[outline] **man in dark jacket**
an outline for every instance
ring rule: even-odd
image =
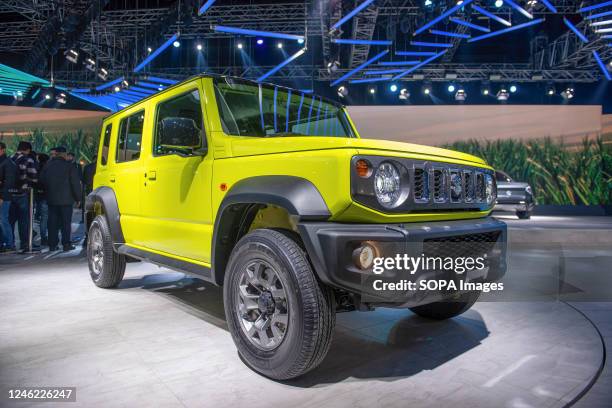
[[[12,196],[10,215],[11,224],[13,229],[16,222],[18,227],[20,242],[20,248],[24,250],[28,249],[30,223],[31,223],[29,207],[30,189],[35,187],[38,181],[38,166],[35,160],[31,155],[32,151],[32,144],[26,141],[20,141],[18,145],[17,151],[12,158],[17,167],[17,171],[15,192]]]
[[[93,183],[96,170],[97,159],[97,155],[93,155],[92,162],[84,166],[83,173],[83,183],[85,190],[86,195],[90,193],[93,189]]]
[[[58,240],[58,233],[61,228],[63,250],[66,251],[76,248],[71,245],[71,222],[74,203],[81,199],[81,187],[79,174],[75,166],[66,160],[66,149],[62,147],[57,147],[57,156],[49,160],[42,172],[40,179],[45,191],[49,210],[48,229],[48,243],[51,252],[57,250]]]
[[[1,247],[0,251],[5,252],[14,251],[14,242],[13,229],[9,221],[9,211],[11,203],[11,194],[15,187],[15,182],[17,170],[16,166],[11,159],[6,156],[6,145],[0,141],[0,225]]]

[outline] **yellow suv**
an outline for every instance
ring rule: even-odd
[[[478,298],[479,289],[415,291],[391,298],[372,289],[371,280],[398,274],[373,272],[375,260],[423,253],[425,243],[449,244],[468,243],[475,252],[487,258],[487,266],[474,280],[493,283],[505,273],[505,224],[489,217],[497,193],[492,168],[478,157],[443,149],[411,144],[361,138],[344,107],[326,98],[287,88],[228,77],[204,75],[191,78],[109,116],[103,122],[94,187],[86,202],[88,230],[87,255],[91,278],[98,287],[115,288],[123,278],[126,262],[141,260],[188,273],[223,287],[227,326],[244,361],[254,370],[274,379],[292,379],[316,367],[324,358],[331,343],[336,311],[369,310],[376,306],[408,307],[419,315],[438,319],[451,317],[466,311]],[[445,271],[432,271],[426,277],[444,277]],[[418,281],[427,275],[409,275]]]

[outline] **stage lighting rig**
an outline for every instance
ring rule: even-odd
[[[508,100],[510,95],[508,91],[505,87],[503,87],[497,92],[496,96],[498,101],[503,102],[507,101]]]
[[[575,92],[574,88],[570,86],[571,87],[567,87],[564,91],[561,92],[561,96],[566,100],[569,100],[573,98],[575,94]]]
[[[105,69],[104,68],[100,68],[97,73],[97,75],[100,79],[104,81],[107,80],[108,76],[108,71]]]
[[[464,89],[463,87],[459,87],[456,93],[455,94],[455,100],[461,102],[465,101],[467,98],[467,94]]]
[[[400,90],[399,97],[400,100],[408,100],[410,97],[410,93],[408,89],[404,88]]]
[[[95,72],[96,70],[96,63],[93,59],[88,57],[85,61],[85,68],[92,72]]]
[[[330,74],[335,72],[339,69],[340,65],[340,62],[337,60],[332,60],[334,61],[329,61],[327,64],[327,69]]]
[[[67,60],[75,64],[78,62],[79,53],[76,51],[72,49],[71,49],[64,51],[64,54]]]
[[[13,92],[13,96],[16,101],[19,102],[23,101],[24,97],[23,92],[21,91],[15,91],[17,92]]]
[[[56,101],[60,104],[66,104],[67,102],[67,98],[66,94],[62,92],[63,93],[60,93],[55,97]]]
[[[344,98],[349,94],[348,88],[345,86],[341,86],[337,89],[337,93],[339,97]]]

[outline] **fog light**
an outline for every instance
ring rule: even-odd
[[[363,270],[366,270],[371,268],[374,262],[374,258],[378,256],[376,248],[371,244],[366,242],[354,250],[352,256],[354,264],[359,268]]]

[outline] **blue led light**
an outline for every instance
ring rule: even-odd
[[[471,3],[474,0],[466,0],[461,3],[455,6],[440,15],[418,29],[414,33],[415,36],[421,33],[445,18],[455,13],[455,12]]]
[[[573,24],[565,17],[564,16],[563,20],[566,25],[571,31],[575,33],[582,42],[587,43],[588,41],[587,37],[581,32],[577,29],[577,27]]]
[[[499,17],[496,15],[476,5],[472,5],[472,8],[476,11],[496,21],[509,27],[513,25],[508,21]]]
[[[377,82],[388,81],[389,79],[390,78],[382,77],[379,77],[375,78],[370,78],[358,79],[349,81],[349,83],[353,84],[370,83]]]
[[[358,72],[371,64],[375,62],[384,56],[390,51],[384,50],[378,54],[362,64],[348,72],[336,80],[331,83],[330,86],[335,86],[351,76],[357,72]]]
[[[96,87],[95,89],[98,91],[99,91],[112,87],[112,86],[122,82],[124,79],[124,77],[120,77],[116,79],[103,84]]]
[[[258,36],[273,38],[282,39],[292,40],[296,40],[304,39],[304,36],[298,35],[280,33],[265,31],[247,29],[218,25],[213,26],[214,31],[241,35]]]
[[[394,80],[398,80],[403,77],[428,64],[429,63],[445,54],[448,50],[443,50],[435,55],[428,58],[419,64],[399,74],[392,78]]]
[[[578,10],[579,13],[583,13],[587,11],[590,11],[596,9],[601,8],[612,5],[612,1],[608,1],[585,7],[582,8]]]
[[[486,27],[478,25],[472,23],[458,18],[452,17],[449,20],[454,23],[468,27],[484,32],[490,32],[490,29]]]
[[[416,65],[420,63],[422,61],[414,60],[412,61],[383,61],[378,63],[377,65],[382,66],[401,66]]]
[[[397,51],[396,50],[395,55],[400,56],[432,56],[436,54],[435,52],[431,51]]]
[[[467,34],[450,32],[434,29],[433,29],[429,31],[432,34],[450,37],[457,38],[464,38],[466,39],[471,37]]]
[[[272,75],[277,72],[285,66],[292,62],[294,60],[298,58],[305,53],[306,49],[302,49],[297,52],[284,61],[257,79],[257,82],[263,82],[264,80]]]
[[[411,41],[411,45],[418,46],[426,47],[443,48],[450,48],[454,45],[450,43],[437,43],[431,42],[415,41]]]
[[[338,28],[347,21],[353,17],[361,11],[370,5],[375,0],[366,0],[345,16],[333,25],[332,28],[334,30]]]
[[[369,40],[349,39],[332,39],[332,42],[338,44],[362,45],[385,45],[387,46],[392,44],[392,41],[388,40]]]
[[[397,92],[398,88],[396,84],[392,84],[390,87],[390,91],[394,93]]]
[[[198,15],[202,15],[204,13],[211,7],[216,0],[208,0],[202,5],[198,11]]]
[[[542,18],[525,23],[521,24],[511,27],[485,34],[469,39],[468,38],[468,42],[474,42],[499,35],[518,30],[526,27],[535,25],[543,22],[545,20]]]
[[[551,12],[556,13],[557,13],[557,10],[555,6],[548,0],[541,0],[542,2]]]
[[[504,0],[504,1],[517,11],[525,16],[530,19],[533,19],[533,15],[526,10],[524,9],[512,0]]]
[[[158,48],[152,52],[139,64],[134,68],[134,72],[139,72],[165,50],[178,39],[178,34],[174,34],[172,37],[165,42]]]
[[[608,12],[603,12],[591,15],[585,18],[590,20],[592,19],[595,19],[612,15],[612,11],[606,11]]]
[[[601,59],[597,51],[593,50],[592,52],[595,59],[603,73],[607,80],[612,80],[610,73],[605,66],[605,65]]]

